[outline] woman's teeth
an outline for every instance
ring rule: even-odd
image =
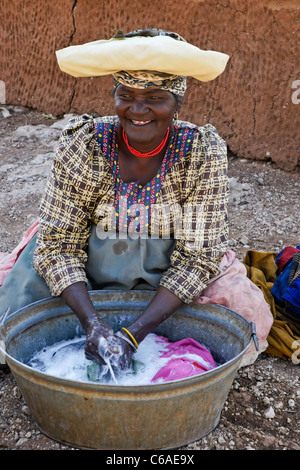
[[[138,125],[141,126],[145,125],[151,122],[150,120],[146,121],[138,121],[132,120],[132,122],[134,125]]]

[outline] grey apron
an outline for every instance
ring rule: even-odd
[[[158,287],[161,276],[168,267],[170,258],[175,245],[175,239],[127,238],[117,234],[117,238],[107,238],[103,240],[97,237],[96,226],[93,225],[89,239],[87,252],[88,256],[86,267],[86,273],[88,280],[88,290],[124,290],[137,289],[154,290]],[[11,313],[33,302],[51,297],[50,291],[44,280],[36,272],[32,265],[32,261],[36,243],[36,234],[22,252],[15,264],[4,280],[3,284],[0,288],[0,318],[9,307]]]

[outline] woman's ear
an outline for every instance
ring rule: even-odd
[[[179,112],[182,106],[183,102],[183,96],[181,96],[177,95],[175,98],[176,102],[174,115],[174,119],[177,120],[178,118]]]

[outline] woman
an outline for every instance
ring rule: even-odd
[[[228,57],[223,54],[200,51],[175,34],[158,30],[143,30],[125,35],[119,34],[111,41],[100,41],[59,51],[58,58],[61,69],[75,76],[102,75],[113,71],[114,83],[113,92],[116,116],[93,119],[85,115],[69,123],[60,140],[56,156],[40,210],[39,226],[33,260],[35,269],[55,296],[61,295],[77,316],[86,334],[86,356],[103,364],[107,350],[112,356],[112,363],[117,367],[126,368],[130,365],[132,354],[142,340],[184,303],[189,303],[202,292],[211,277],[219,274],[219,265],[227,246],[227,214],[226,209],[228,192],[227,177],[226,145],[211,124],[202,128],[176,119],[181,106],[186,86],[186,75],[197,76],[189,69],[192,64],[200,80],[212,79],[224,70]],[[145,288],[156,289],[156,295],[139,318],[116,334],[100,317],[89,297],[88,289],[119,288]]]

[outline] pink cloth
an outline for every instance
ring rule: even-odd
[[[229,308],[242,316],[250,322],[254,322],[259,343],[262,350],[266,349],[268,344],[266,340],[274,320],[269,304],[265,300],[262,292],[247,276],[247,272],[246,268],[236,257],[234,251],[228,250],[220,263],[221,273],[217,276],[212,278],[206,289],[205,288],[202,295],[194,301],[201,304],[213,303],[222,305]],[[244,355],[253,353],[254,349],[253,343]]]
[[[0,288],[3,283],[5,278],[12,268],[23,250],[31,240],[38,230],[38,221],[36,221],[26,232],[23,237],[21,241],[14,250],[9,254],[0,252]]]
[[[215,368],[216,364],[209,350],[190,337],[174,343],[169,343],[168,338],[160,337],[157,342],[166,344],[160,356],[162,358],[170,358],[166,365],[161,368],[152,379],[152,383],[159,382],[166,382],[180,379],[194,376]]]

